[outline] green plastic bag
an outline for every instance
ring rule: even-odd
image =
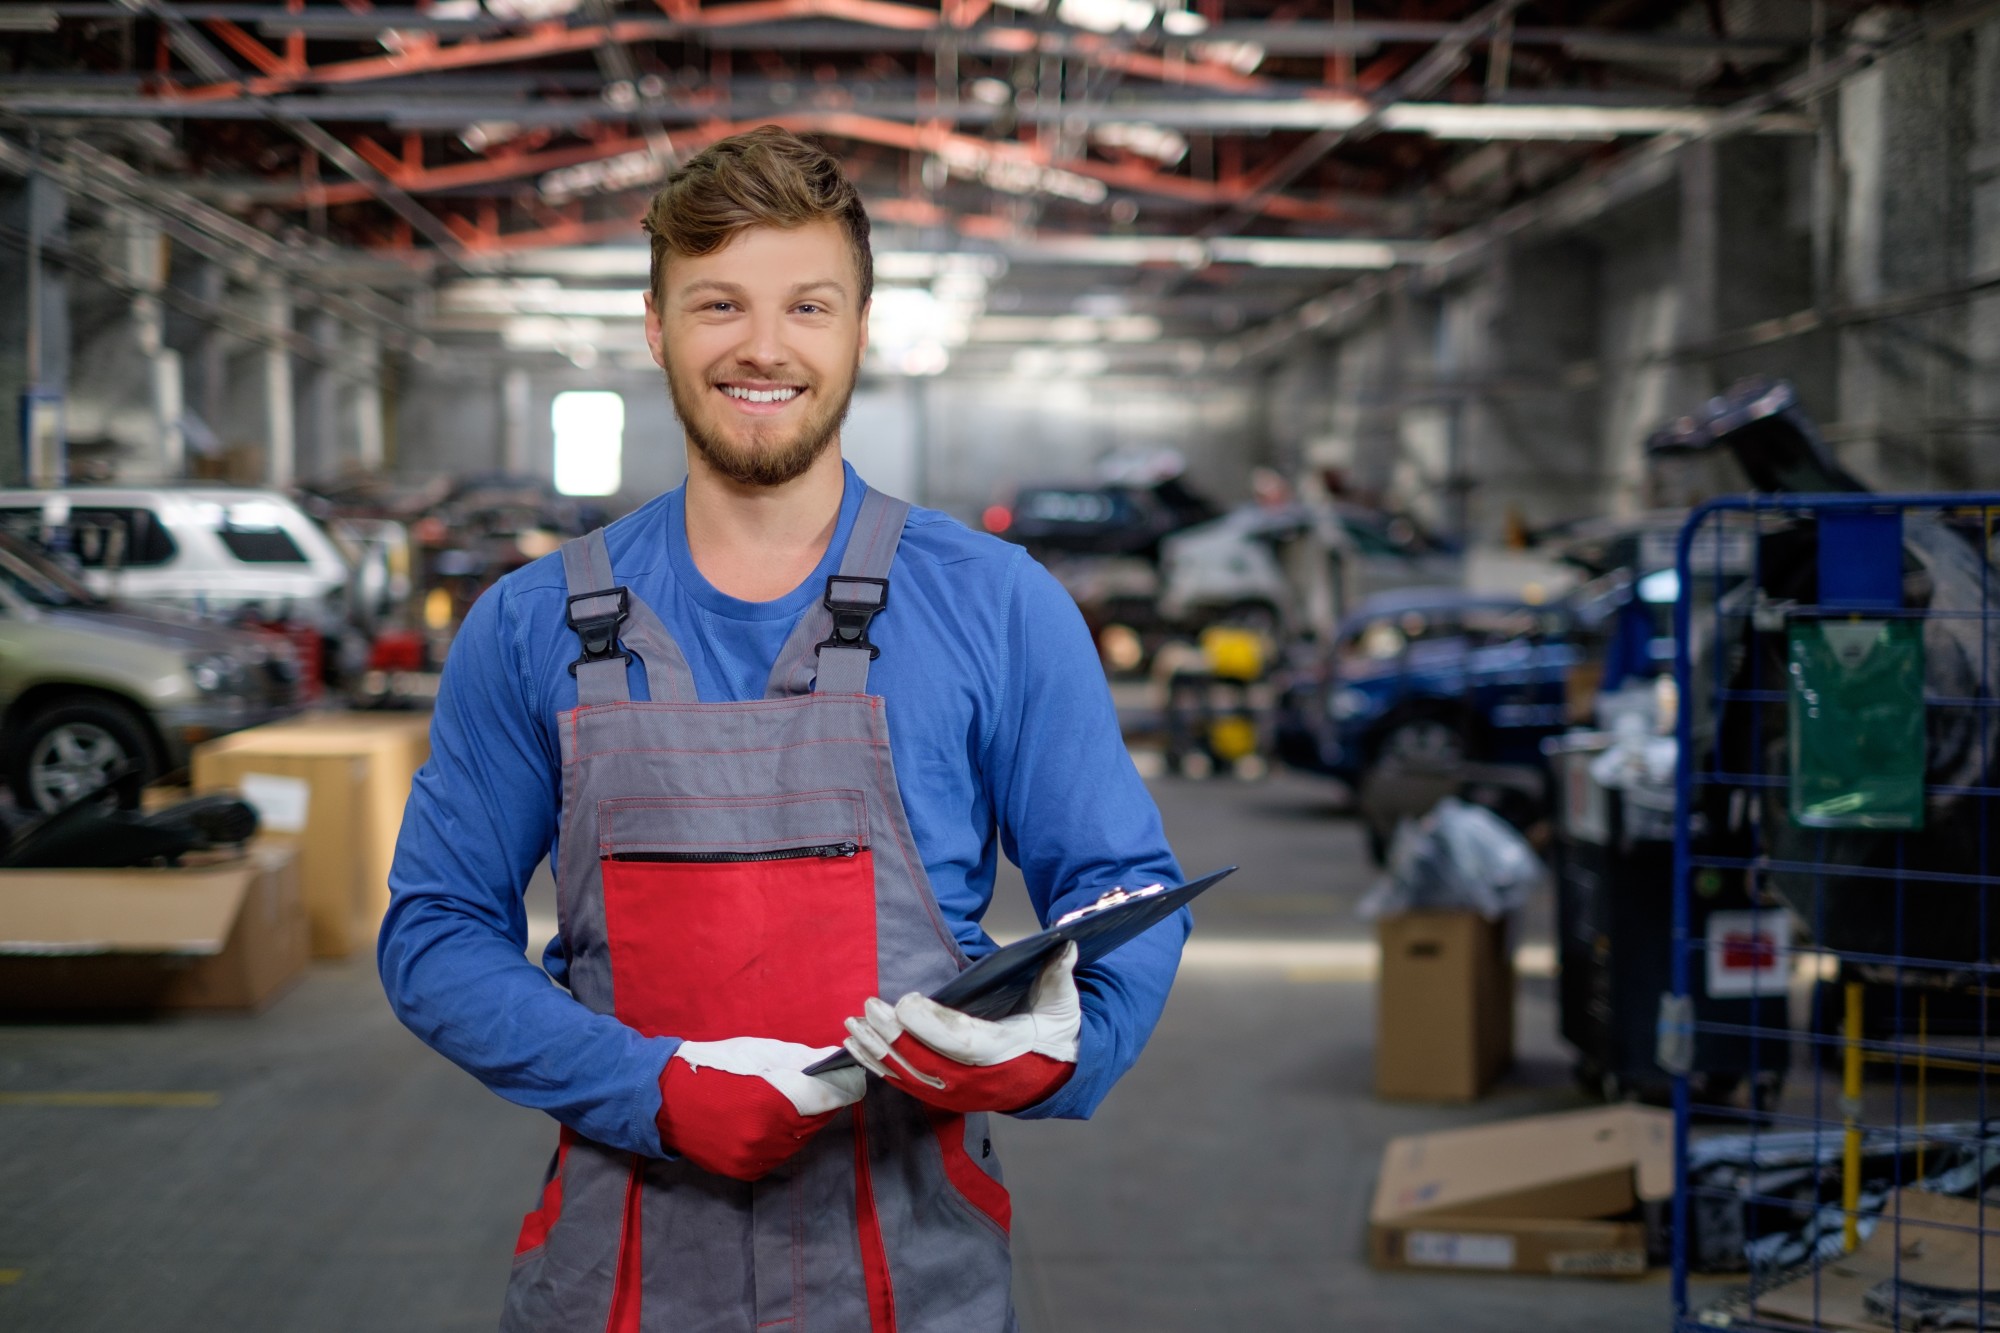
[[[1922,625],[1913,620],[1830,619],[1793,622],[1788,629],[1789,698],[1790,812],[1795,825],[1837,829],[1917,829],[1923,826],[1926,759]]]

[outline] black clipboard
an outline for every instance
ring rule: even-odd
[[[1105,899],[1070,914],[1046,930],[1007,945],[968,967],[929,996],[938,1004],[984,1019],[999,1019],[1024,1008],[1034,982],[1047,960],[1073,941],[1079,948],[1079,969],[1113,951],[1161,922],[1239,868],[1231,865],[1176,888],[1152,892],[1142,890],[1106,904]],[[854,1065],[854,1059],[843,1049],[805,1069],[806,1074],[818,1074]]]

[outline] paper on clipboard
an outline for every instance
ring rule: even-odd
[[[1035,979],[1048,959],[1070,942],[1079,946],[1078,966],[1083,968],[1158,924],[1238,869],[1230,866],[1178,887],[1136,891],[1114,890],[1083,909],[1067,914],[1046,930],[1010,944],[976,962],[930,995],[935,1002],[979,1018],[997,1019],[1019,1010],[1027,999]],[[855,1062],[843,1049],[809,1067],[805,1072],[815,1074],[849,1066]]]

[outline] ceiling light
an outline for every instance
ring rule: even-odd
[[[997,78],[986,77],[973,80],[967,87],[967,95],[972,101],[989,106],[998,106],[1006,104],[1013,96],[1013,88],[1006,82]]]
[[[58,28],[59,16],[52,6],[23,7],[0,12],[0,31],[37,32],[53,32]]]
[[[1196,37],[1207,31],[1210,22],[1203,15],[1185,9],[1173,9],[1164,13],[1161,20],[1163,29],[1168,35],[1179,37]]]
[[[1622,135],[1644,135],[1698,132],[1714,118],[1712,112],[1694,108],[1568,106],[1556,105],[1485,105],[1446,103],[1405,103],[1384,108],[1381,121],[1385,129],[1418,132],[1445,139],[1499,140],[1544,139],[1608,139]]]
[[[538,22],[565,16],[578,9],[582,0],[485,0],[487,10],[497,18],[526,22]],[[435,16],[441,6],[433,4],[430,12]]]
[[[1197,59],[1225,66],[1245,76],[1253,73],[1261,66],[1266,54],[1264,48],[1254,43],[1235,41],[1208,41],[1192,43],[1191,50]]]
[[[1061,0],[1057,10],[1057,17],[1061,22],[1096,33],[1109,34],[1125,27],[1128,9],[1127,0]]]
[[[539,179],[538,188],[544,202],[557,206],[579,196],[617,192],[653,184],[664,176],[670,164],[664,154],[656,155],[650,148],[633,151],[548,172]]]
[[[1130,32],[1137,33],[1145,31],[1151,24],[1157,12],[1150,0],[1126,0],[1123,25]]]
[[[1268,238],[1218,238],[1210,242],[1210,256],[1218,262],[1247,264],[1256,267],[1318,269],[1387,269],[1398,262],[1397,246],[1387,242],[1367,240]]]
[[[896,366],[903,374],[913,376],[933,376],[942,373],[950,365],[950,353],[946,347],[935,341],[924,341],[904,350],[897,359]]]
[[[518,137],[521,131],[518,123],[502,121],[483,121],[466,127],[459,135],[460,140],[471,152],[480,153]]]
[[[1187,156],[1189,144],[1185,136],[1177,131],[1152,124],[1112,122],[1098,126],[1091,131],[1091,137],[1101,145],[1126,149],[1169,166],[1177,164]]]

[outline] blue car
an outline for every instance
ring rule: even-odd
[[[1449,589],[1399,590],[1370,598],[1340,624],[1330,652],[1291,669],[1282,687],[1277,724],[1279,755],[1290,766],[1340,778],[1358,791],[1370,769],[1385,758],[1539,765],[1541,741],[1566,725],[1566,681],[1582,655],[1565,608]]]

